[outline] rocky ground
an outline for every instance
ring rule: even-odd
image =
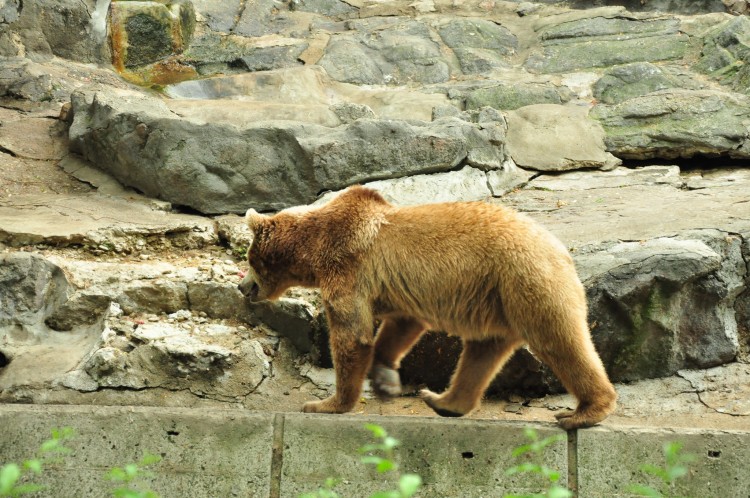
[[[320,302],[315,293],[296,289],[276,304],[248,305],[236,291],[249,238],[239,214],[249,207],[269,211],[293,205],[325,201],[331,193],[357,182],[376,188],[396,204],[478,199],[509,204],[541,221],[570,248],[588,292],[593,337],[622,399],[613,421],[627,425],[750,428],[750,168],[750,101],[747,96],[748,17],[738,16],[747,2],[636,2],[576,10],[577,2],[423,1],[240,2],[183,2],[168,32],[180,38],[152,48],[156,35],[138,39],[122,20],[165,10],[161,3],[62,2],[55,16],[41,16],[40,5],[9,1],[0,8],[0,98],[0,401],[11,402],[234,407],[238,409],[296,411],[310,398],[327,396],[333,385]],[[520,351],[492,387],[488,401],[472,417],[552,421],[552,412],[572,403],[549,372],[528,351]],[[438,390],[448,381],[461,344],[439,333],[424,338],[401,367],[410,394],[423,384]],[[384,404],[366,393],[357,412],[429,415],[423,403],[410,395]],[[129,78],[152,87],[136,87],[118,77],[110,63]]]

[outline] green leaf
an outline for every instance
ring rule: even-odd
[[[365,428],[371,432],[375,438],[382,439],[387,437],[387,433],[384,428],[376,424],[365,424]]]
[[[528,427],[527,426],[524,430],[524,434],[526,438],[532,441],[536,441],[538,439],[538,435],[536,430],[532,428]]]
[[[574,496],[572,492],[565,488],[556,485],[552,485],[547,492],[547,498],[571,498]]]
[[[506,475],[513,475],[519,473],[533,472],[534,473],[541,473],[541,466],[530,462],[527,462],[510,468],[505,471]]]
[[[546,478],[552,482],[554,482],[558,481],[560,477],[560,473],[557,471],[548,467],[544,466],[540,466],[540,473],[546,477]]]
[[[45,453],[53,452],[57,449],[59,445],[59,441],[56,439],[51,439],[43,442],[40,447],[40,452],[44,454]]]
[[[374,465],[379,465],[384,459],[381,457],[374,455],[367,455],[362,457],[361,458],[361,462],[365,464]]]
[[[372,444],[367,444],[358,449],[359,453],[366,453],[380,451],[383,449],[381,444],[374,444],[370,443]]]
[[[665,482],[668,482],[668,477],[667,472],[663,469],[657,466],[650,464],[641,465],[640,469],[644,472],[648,474],[659,478]]]
[[[38,475],[42,472],[42,464],[41,460],[37,459],[32,459],[24,462],[24,468],[31,470],[34,473]]]
[[[530,451],[533,449],[531,444],[526,444],[517,447],[513,449],[512,454],[513,457],[517,457]]]
[[[559,442],[567,440],[567,436],[563,434],[555,434],[544,439],[538,442],[539,448],[540,450],[546,448],[546,447]]]
[[[376,469],[378,473],[384,473],[389,471],[395,468],[395,464],[391,460],[387,459],[383,459],[380,463],[377,464]]]
[[[10,463],[3,466],[0,470],[0,493],[5,494],[9,494],[14,487],[16,483],[21,476],[21,471],[19,467],[16,463]]]
[[[130,464],[125,465],[124,470],[127,477],[131,479],[136,477],[138,474],[139,469],[137,464],[132,463]]]
[[[400,498],[399,492],[395,491],[380,491],[382,492],[377,492],[371,495],[370,498]]]
[[[634,484],[628,487],[628,491],[637,495],[652,498],[663,498],[663,495],[658,491],[648,486],[641,485],[637,484]]]
[[[341,481],[341,479],[337,478],[329,477],[325,479],[325,484],[324,484],[327,489],[331,489],[338,485]]]
[[[145,453],[140,463],[141,466],[146,466],[158,463],[163,459],[160,456],[148,453]]]
[[[422,486],[422,480],[420,476],[416,474],[405,474],[400,477],[399,484],[399,489],[401,494],[404,498],[408,498],[415,494]]]
[[[386,436],[383,440],[383,444],[386,450],[390,450],[396,448],[400,443],[400,441],[390,436]]]
[[[13,496],[19,496],[23,494],[29,494],[38,492],[46,489],[45,486],[31,483],[25,483],[27,484],[22,484],[14,487],[11,494]]]
[[[107,474],[107,479],[115,481],[127,481],[127,475],[123,469],[117,467],[111,469]]]
[[[666,472],[668,481],[670,483],[679,478],[685,476],[688,472],[688,468],[680,465],[668,468]]]

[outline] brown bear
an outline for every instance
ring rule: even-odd
[[[374,389],[381,395],[394,396],[402,392],[398,372],[400,361],[426,330],[439,330],[462,337],[463,351],[447,391],[440,395],[425,389],[419,394],[441,416],[463,416],[478,406],[486,388],[514,351],[525,344],[552,370],[578,401],[577,409],[556,415],[564,429],[591,426],[601,421],[615,409],[617,396],[592,342],[588,328],[585,292],[565,245],[533,220],[507,207],[480,202],[461,202],[402,207],[393,206],[374,190],[355,185],[320,207],[292,208],[268,217],[249,209],[245,219],[255,237],[248,251],[249,271],[238,288],[251,301],[275,299],[291,286],[319,287],[326,311],[337,386],[335,394],[324,400],[305,403],[304,412],[341,413],[351,410],[359,399],[365,378],[369,372]],[[377,334],[373,334],[375,320],[381,321]]]

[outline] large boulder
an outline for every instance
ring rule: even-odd
[[[516,36],[508,29],[491,21],[482,19],[458,18],[449,21],[438,28],[439,33],[446,45],[452,49],[458,59],[461,69],[464,74],[484,73],[497,68],[509,67],[509,57],[515,54],[518,44]]]
[[[674,89],[655,92],[629,99],[614,105],[596,105],[590,115],[600,121],[606,133],[604,141],[608,151],[620,158],[635,159],[663,158],[667,159],[686,158],[703,155],[708,156],[723,156],[731,158],[750,158],[747,121],[750,114],[750,99],[742,95],[713,90],[684,90]]]
[[[506,123],[495,113],[477,113],[476,123],[453,117],[438,119],[433,122],[363,119],[334,128],[281,121],[244,123],[238,126],[220,123],[209,124],[196,119],[180,119],[164,101],[133,92],[80,92],[73,95],[74,120],[70,128],[71,144],[75,151],[128,186],[135,187],[148,195],[210,214],[232,212],[243,213],[250,205],[260,210],[273,210],[311,202],[322,190],[336,190],[354,183],[450,170],[465,161],[483,169],[501,169],[506,159],[503,146]]]
[[[450,71],[438,44],[431,40],[428,26],[419,21],[403,20],[385,28],[369,20],[364,20],[359,22],[351,22],[352,31],[333,35],[319,63],[333,78],[339,81],[360,84],[405,84],[414,82],[424,84],[448,81]]]
[[[40,256],[28,253],[19,252],[0,255],[0,331],[6,343],[15,336],[23,337],[41,332],[45,329],[44,322],[68,300],[73,291],[62,269]]]
[[[703,45],[700,58],[694,67],[698,70],[715,78],[720,82],[739,92],[750,94],[750,69],[747,65],[750,61],[750,21],[744,14],[730,20],[713,29],[708,35],[703,38]]]
[[[661,67],[647,62],[639,62],[615,67],[607,71],[593,86],[593,96],[600,102],[607,104],[618,104],[632,98],[667,89],[678,88],[699,89],[704,85],[688,74],[680,73],[672,68]]]
[[[252,393],[270,372],[270,362],[258,340],[249,338],[243,341],[236,338],[236,328],[218,325],[197,326],[194,331],[187,330],[178,323],[146,323],[132,327],[126,324],[117,324],[116,330],[105,331],[102,344],[83,363],[80,370],[102,387],[137,389],[162,387],[170,389],[190,389],[193,393],[221,398],[236,398]]]
[[[681,59],[688,49],[689,37],[680,32],[680,21],[676,18],[650,18],[641,19],[630,16],[622,9],[612,8],[603,8],[577,13],[563,14],[541,19],[536,26],[542,47],[533,51],[524,65],[529,71],[541,73],[560,73],[589,68],[604,67],[641,61],[649,62]]]
[[[10,0],[0,5],[0,56],[26,56],[38,58],[46,58],[52,55],[80,62],[95,63],[110,63],[110,50],[107,38],[106,18],[109,2],[90,0],[43,0],[30,2],[19,0]]]
[[[692,238],[660,238],[642,242],[626,242],[617,244],[604,251],[580,256],[577,260],[587,287],[593,333],[600,354],[613,380],[624,381],[667,376],[685,368],[708,368],[734,360],[739,352],[736,317],[734,311],[735,300],[744,287],[745,268],[740,252],[740,240],[720,233],[694,233]]]
[[[521,108],[507,113],[508,125],[507,145],[509,154],[516,164],[525,168],[546,171],[560,171],[585,168],[597,168],[610,169],[620,164],[620,160],[605,150],[604,141],[604,132],[599,124],[588,117],[588,110],[582,107],[545,104],[538,104]]]

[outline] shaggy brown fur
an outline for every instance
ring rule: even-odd
[[[579,402],[576,410],[557,415],[560,425],[567,429],[590,426],[601,421],[615,409],[616,395],[590,338],[584,290],[566,248],[546,230],[527,217],[505,207],[478,202],[437,204],[412,207],[395,207],[386,202],[376,191],[354,186],[320,208],[285,210],[269,218],[250,209],[245,217],[255,236],[248,254],[250,270],[239,288],[250,300],[275,299],[291,286],[320,287],[327,314],[337,383],[335,396],[305,404],[305,412],[343,413],[352,409],[360,395],[363,382],[368,372],[379,395],[400,395],[399,362],[427,329],[440,330],[462,337],[464,349],[448,390],[440,395],[424,389],[420,396],[441,416],[462,416],[477,407],[487,386],[515,350],[525,344],[550,367]],[[372,325],[377,318],[383,321],[375,337]]]

